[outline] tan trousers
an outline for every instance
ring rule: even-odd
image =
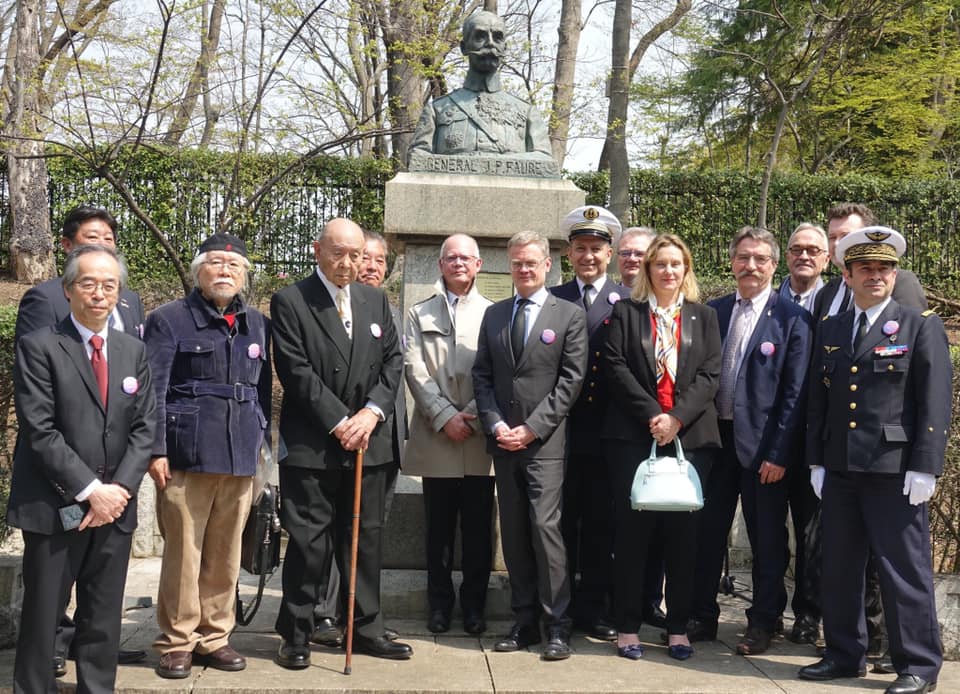
[[[225,645],[235,624],[235,591],[240,569],[242,531],[251,507],[253,478],[218,474],[196,473],[173,470],[165,489],[158,494],[157,511],[165,543],[162,561],[156,619],[162,634],[153,645],[161,654],[173,651],[194,651],[199,654],[208,654]]]

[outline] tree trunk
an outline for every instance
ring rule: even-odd
[[[20,281],[34,283],[53,276],[55,270],[53,262],[53,240],[51,234],[47,193],[47,169],[44,154],[44,144],[39,128],[38,107],[40,86],[37,82],[37,71],[40,63],[39,30],[39,19],[42,6],[39,0],[19,0],[14,38],[18,47],[14,64],[14,91],[6,135],[8,139],[7,157],[11,224],[10,263],[14,278]]]
[[[408,150],[423,103],[423,80],[417,69],[421,60],[416,51],[417,19],[422,16],[424,9],[420,0],[398,0],[391,3],[389,18],[380,17],[387,62],[387,101],[391,124],[396,132],[392,136],[393,158],[402,164],[406,163]]]
[[[551,113],[548,129],[553,157],[561,168],[565,159],[574,91],[576,60],[581,30],[581,0],[562,0],[561,13],[558,29],[558,40]]]
[[[164,138],[164,145],[178,145],[187,129],[199,98],[203,95],[205,123],[203,140],[209,141],[212,129],[219,117],[219,110],[209,102],[209,69],[215,60],[220,38],[222,21],[225,8],[225,0],[214,0],[208,22],[206,13],[207,3],[203,3],[203,18],[200,54],[196,62],[187,87],[184,98],[181,102],[170,128]]]
[[[610,172],[610,195],[609,210],[624,223],[628,222],[627,216],[629,212],[629,164],[625,137],[629,95],[628,66],[628,59],[632,6],[631,0],[616,0],[614,12],[612,39],[612,57],[609,87],[609,102],[606,139],[604,149],[607,153]]]

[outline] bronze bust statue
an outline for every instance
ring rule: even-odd
[[[504,22],[497,14],[481,10],[464,21],[460,50],[468,59],[469,67],[463,87],[424,106],[411,146],[408,165],[411,171],[541,177],[559,177],[559,167],[553,158],[545,124],[533,105],[501,89],[500,67],[506,42]]]

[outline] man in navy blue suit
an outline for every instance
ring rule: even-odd
[[[612,593],[613,507],[605,458],[597,444],[597,434],[604,420],[607,398],[600,350],[606,339],[608,319],[613,306],[626,292],[607,277],[606,270],[612,258],[612,244],[622,228],[615,216],[604,208],[588,205],[574,209],[563,220],[561,227],[568,235],[569,246],[567,256],[577,276],[573,280],[549,289],[552,294],[584,308],[586,314],[589,345],[587,377],[570,414],[567,464],[564,478],[561,522],[571,580],[572,594],[570,611],[575,627],[596,638],[614,640],[618,634],[609,617]]]
[[[870,550],[875,554],[893,667],[899,676],[885,694],[923,694],[934,689],[942,662],[942,648],[934,595],[927,501],[934,495],[936,475],[942,475],[951,408],[951,362],[944,327],[935,313],[907,307],[892,298],[898,275],[898,259],[905,251],[904,237],[890,228],[873,226],[852,233],[837,243],[836,257],[844,262],[844,277],[853,294],[854,309],[825,320],[818,328],[813,360],[807,420],[806,453],[813,489],[822,499],[822,604],[826,648],[823,660],[799,670],[800,679],[823,680],[864,676],[868,640],[864,612],[864,572]]]
[[[796,474],[801,461],[794,459],[804,399],[812,336],[810,315],[793,302],[784,300],[770,287],[780,255],[775,236],[763,229],[744,227],[735,235],[728,248],[738,291],[709,303],[717,310],[723,347],[720,388],[716,398],[722,446],[708,478],[698,546],[694,612],[689,628],[691,640],[714,639],[720,610],[716,601],[722,563],[738,497],[741,501],[752,550],[753,603],[747,611],[748,628],[736,651],[743,656],[766,652],[787,600],[784,578],[789,559],[786,523],[788,492],[787,475]]]

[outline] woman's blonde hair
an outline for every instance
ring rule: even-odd
[[[685,272],[680,288],[685,301],[698,302],[700,294],[694,270],[691,252],[682,239],[677,235],[666,233],[659,233],[648,247],[643,263],[643,271],[639,274],[631,295],[635,300],[644,301],[653,291],[653,287],[650,277],[651,266],[655,261],[659,252],[663,248],[672,246],[678,248],[681,252],[685,268]]]

